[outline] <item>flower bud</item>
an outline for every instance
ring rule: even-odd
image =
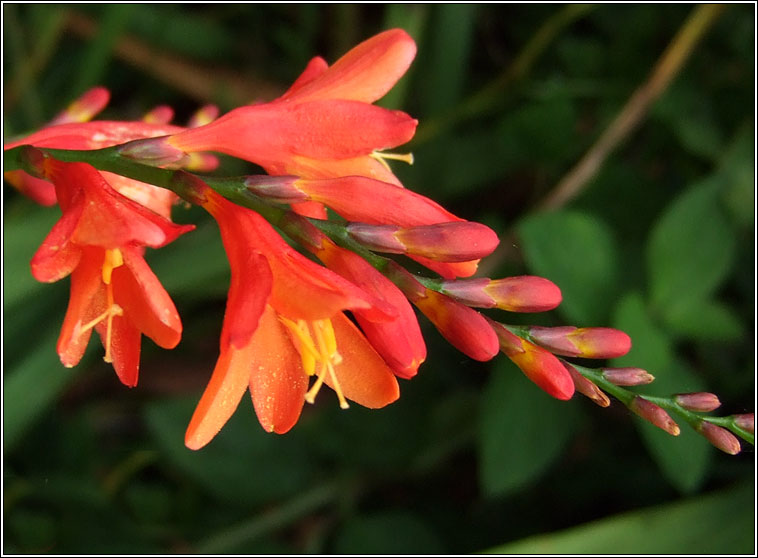
[[[209,104],[202,107],[195,112],[187,123],[187,128],[194,128],[208,124],[217,118],[219,113],[219,108],[215,105]]]
[[[20,148],[19,161],[21,164],[24,171],[35,178],[42,179],[46,179],[46,171],[45,166],[46,156],[44,152],[30,145],[25,145]]]
[[[576,390],[584,395],[601,407],[608,407],[610,404],[610,400],[606,394],[594,383],[587,379],[572,366],[568,364],[564,363],[564,365],[571,375]]]
[[[676,394],[674,399],[680,406],[688,410],[698,412],[707,412],[712,411],[719,407],[721,404],[718,398],[715,394],[704,392],[699,392],[695,393]]]
[[[740,414],[734,415],[734,421],[737,426],[742,429],[750,433],[754,433],[754,413],[748,413],[746,414]]]
[[[305,201],[309,199],[307,195],[296,187],[295,184],[298,178],[294,176],[284,175],[273,176],[265,175],[253,175],[246,177],[244,183],[246,188],[253,193],[279,203],[291,203]]]
[[[498,237],[490,228],[478,223],[466,221],[449,222],[403,228],[395,225],[370,225],[359,223],[352,223],[347,226],[347,230],[351,237],[373,250],[392,253],[419,255],[434,261],[449,262],[464,262],[482,258],[492,253],[499,241]]]
[[[183,151],[171,145],[167,140],[170,136],[163,136],[161,137],[149,138],[130,141],[117,148],[119,154],[123,157],[131,159],[143,164],[157,167],[178,168],[182,166],[187,162],[188,158],[187,154]]]
[[[442,291],[469,306],[485,308],[497,308],[513,312],[540,312],[550,310],[558,306],[561,301],[561,293],[558,287],[550,281],[541,277],[531,276],[518,276],[495,280],[484,278],[466,279],[451,281],[443,281],[442,286]]]
[[[645,370],[637,367],[619,367],[615,368],[602,368],[604,378],[614,384],[620,386],[630,386],[645,385],[653,382],[655,378]]]
[[[184,167],[186,170],[196,172],[210,172],[216,169],[219,164],[219,160],[217,156],[213,154],[204,152],[194,152],[189,154],[188,155],[188,159]]]
[[[734,435],[724,428],[713,424],[707,421],[702,421],[696,428],[710,443],[720,450],[731,455],[735,455],[740,452],[741,448],[739,441]]]
[[[440,293],[427,288],[422,296],[407,296],[435,326],[442,335],[456,348],[471,358],[481,361],[488,361],[495,357],[499,351],[498,337],[484,316],[472,309]]]
[[[657,405],[640,396],[635,396],[629,405],[629,409],[642,418],[672,435],[677,437],[680,433],[680,428],[664,409]]]
[[[46,125],[50,126],[78,122],[86,122],[90,120],[102,110],[108,104],[110,97],[110,93],[106,88],[98,86],[88,90],[61,112]]]
[[[170,123],[174,116],[174,111],[169,105],[159,105],[151,110],[142,117],[142,121],[153,124],[166,124]]]
[[[631,339],[625,332],[611,328],[600,327],[578,328],[570,326],[548,328],[544,327],[534,326],[529,328],[529,334],[536,343],[556,354],[564,356],[591,358],[615,358],[625,354],[631,349]]]
[[[497,335],[501,350],[521,369],[528,378],[553,397],[563,400],[567,400],[571,398],[575,390],[574,381],[569,371],[553,354],[526,340],[519,337],[511,332],[502,324],[489,320]]]

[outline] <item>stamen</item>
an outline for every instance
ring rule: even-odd
[[[280,315],[279,319],[295,337],[293,340],[296,348],[301,357],[302,364],[307,375],[310,376],[314,374],[316,361],[321,358],[315,346],[308,330],[307,323],[303,320],[299,320],[295,322],[285,317]]]
[[[331,321],[327,319],[310,322],[303,320],[294,321],[279,315],[280,321],[285,325],[291,334],[291,338],[296,349],[300,354],[305,372],[309,375],[314,375],[317,362],[319,366],[317,379],[305,395],[305,400],[309,403],[313,403],[317,394],[322,386],[328,373],[333,388],[338,397],[341,408],[345,409],[349,406],[343,393],[334,367],[342,362],[342,358],[337,349],[336,337]]]
[[[105,257],[102,269],[102,280],[107,285],[111,284],[112,270],[123,265],[123,255],[119,249],[107,249],[105,252]]]
[[[413,154],[409,153],[401,154],[389,152],[374,151],[369,155],[379,161],[388,171],[392,171],[390,167],[386,160],[397,160],[402,161],[410,165],[412,165],[414,161]]]

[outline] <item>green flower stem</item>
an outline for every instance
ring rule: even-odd
[[[568,363],[586,378],[594,383],[599,387],[622,402],[625,406],[629,406],[635,397],[641,397],[657,405],[688,423],[692,428],[696,428],[703,421],[709,422],[727,429],[744,440],[754,445],[754,434],[741,428],[736,424],[734,416],[720,417],[706,416],[686,409],[677,403],[674,396],[663,397],[639,394],[612,383],[604,377],[602,370],[589,368],[572,363]]]
[[[245,184],[246,177],[226,177],[198,176],[183,170],[173,170],[146,165],[121,155],[119,151],[120,145],[97,150],[73,150],[42,148],[31,148],[62,162],[85,162],[98,169],[171,190],[190,203],[197,203],[196,194],[192,184],[199,180],[234,203],[256,211],[272,224],[278,227],[294,240],[306,247],[312,244],[302,224],[305,219],[337,244],[358,254],[391,280],[399,280],[389,264],[392,260],[375,254],[349,236],[345,224],[340,222],[301,217],[284,206],[270,202],[252,193]],[[30,146],[20,146],[4,151],[4,170],[8,171],[21,169],[35,175],[35,170],[25,154]],[[415,279],[426,287],[441,291],[441,280],[414,275]]]

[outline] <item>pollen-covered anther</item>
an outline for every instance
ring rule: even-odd
[[[412,153],[406,153],[402,154],[389,152],[378,151],[374,151],[369,155],[378,161],[389,171],[391,170],[386,160],[398,160],[406,163],[410,165],[414,164],[414,158]]]
[[[294,345],[300,355],[304,371],[310,376],[315,374],[318,364],[318,373],[316,381],[305,394],[305,401],[314,404],[316,396],[329,375],[329,382],[337,395],[341,409],[347,409],[349,405],[343,393],[334,367],[342,362],[342,356],[338,353],[336,338],[331,320],[327,319],[317,320],[310,322],[303,320],[294,321],[281,316],[280,321],[287,327]]]

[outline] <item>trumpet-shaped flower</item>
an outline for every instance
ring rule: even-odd
[[[138,376],[141,334],[145,334],[163,348],[173,348],[180,340],[182,328],[178,314],[170,298],[145,262],[143,255],[145,246],[160,247],[195,227],[176,225],[116,192],[94,168],[85,163],[64,163],[49,158],[41,161],[40,173],[55,185],[57,198],[63,214],[35,254],[31,263],[32,275],[41,282],[53,282],[71,274],[71,296],[57,346],[60,359],[65,366],[72,367],[80,361],[93,330],[97,331],[105,348],[105,360],[112,363],[121,381],[130,387],[136,385]]]
[[[386,163],[385,158],[394,158],[392,154],[382,155],[381,150],[393,148],[409,141],[415,133],[417,121],[403,112],[385,109],[371,104],[386,93],[405,72],[415,56],[416,48],[413,39],[404,31],[397,29],[381,33],[356,46],[330,67],[320,58],[314,58],[287,92],[272,102],[236,108],[208,125],[184,131],[169,138],[167,144],[184,152],[205,151],[218,151],[254,162],[273,175],[291,174],[307,178],[324,178],[359,175],[399,184]]]
[[[234,204],[207,188],[197,194],[201,203],[217,220],[231,269],[231,280],[220,344],[220,355],[210,381],[195,411],[185,436],[188,448],[198,449],[208,443],[224,425],[236,408],[246,389],[250,391],[256,413],[263,428],[268,432],[285,433],[297,422],[305,401],[312,402],[324,382],[335,391],[343,408],[349,399],[369,408],[379,408],[397,399],[399,388],[393,372],[356,326],[343,314],[343,310],[363,311],[372,320],[392,319],[395,310],[391,306],[336,274],[304,257],[289,246],[259,214]],[[311,375],[315,377],[313,384],[308,386]]]

